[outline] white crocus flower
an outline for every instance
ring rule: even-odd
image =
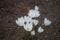
[[[34,10],[33,9],[29,10],[28,16],[32,18],[39,17],[40,15],[38,10]]]
[[[27,16],[24,16],[25,23],[26,22],[31,22],[32,20],[33,19]]]
[[[22,26],[24,25],[25,19],[24,21],[23,17],[19,18],[17,19],[19,20],[16,20],[17,25]]]
[[[36,26],[38,24],[38,20],[34,19],[33,20],[33,24]]]
[[[45,18],[44,21],[44,25],[47,26],[51,24],[51,21],[49,19]]]
[[[33,27],[32,23],[27,23],[24,25],[24,29],[27,31],[31,31]]]
[[[41,33],[45,30],[43,28],[39,27],[38,30],[39,33]]]
[[[31,35],[35,35],[35,31],[31,31]]]
[[[35,9],[33,9],[29,10],[28,16],[32,18],[39,17],[40,15],[40,14],[38,10],[37,6],[35,6]]]

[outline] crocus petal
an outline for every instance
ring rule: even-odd
[[[37,6],[35,6],[35,10],[38,10],[40,8]]]
[[[34,25],[36,26],[38,24],[38,20],[34,19],[33,22]]]
[[[43,28],[39,27],[38,30],[39,33],[41,33],[45,30]]]
[[[31,35],[35,35],[35,31],[31,31]]]
[[[44,21],[44,25],[47,26],[51,24],[51,21],[49,19],[45,18]]]
[[[26,22],[31,22],[32,20],[33,19],[27,16],[24,16],[25,23]]]
[[[24,26],[24,29],[27,31],[31,31],[33,27],[34,26],[30,23],[26,23]]]
[[[20,26],[23,26],[25,21],[24,20],[22,16],[20,19],[19,17],[17,21],[16,19],[16,24]]]

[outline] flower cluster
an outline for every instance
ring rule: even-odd
[[[34,19],[31,18],[39,17],[40,15],[39,11],[37,10],[39,9],[36,5],[35,8],[30,10],[29,9],[28,16],[26,16],[18,18],[18,20],[16,20],[17,25],[22,26],[23,26],[23,28],[27,31],[31,31],[33,27],[33,25],[37,25],[38,24],[38,20]]]
[[[23,28],[27,31],[31,31],[31,35],[35,35],[35,31],[32,31],[33,27],[34,24],[34,26],[38,25],[39,21],[36,19],[33,18],[38,17],[40,16],[39,7],[37,6],[34,7],[36,8],[29,10],[29,11],[27,15],[29,16],[24,16],[17,19],[19,20],[16,20],[17,25],[22,26],[23,26]],[[51,21],[46,18],[44,20],[44,25],[47,26],[51,24]],[[41,33],[45,30],[41,27],[39,27],[38,30],[39,33]]]

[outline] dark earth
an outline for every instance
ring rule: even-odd
[[[60,0],[0,0],[0,40],[60,40]],[[20,17],[26,15],[27,15],[28,11],[29,10],[33,8],[34,8],[35,4],[36,5],[40,8],[39,9],[41,16],[38,17],[40,18],[35,18],[39,20],[39,24],[35,27],[32,29],[37,31],[36,32],[35,36],[32,36],[30,33],[30,32],[25,31],[22,27],[18,26],[15,21],[16,20]],[[43,21],[45,17],[46,17],[52,21],[52,24],[48,26],[41,25],[43,24]],[[44,30],[44,32],[43,33],[39,33],[38,34],[37,29],[40,25]]]

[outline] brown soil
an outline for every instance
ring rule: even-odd
[[[58,0],[0,0],[0,40],[60,40],[60,1]],[[27,15],[29,9],[35,8],[34,7],[36,4],[40,9],[39,10],[41,14],[42,15],[38,18],[37,19],[39,20],[39,24],[35,29],[35,30],[38,30],[36,29],[40,26],[43,26],[41,27],[45,29],[46,30],[42,33],[39,33],[36,31],[36,36],[35,34],[35,36],[31,36],[30,33],[31,32],[26,32],[22,27],[18,26],[15,22],[16,19],[22,16]],[[43,24],[43,20],[45,17],[49,18],[52,22],[52,24],[51,25],[47,27],[43,25],[41,24]],[[33,30],[34,30],[34,29],[33,29]]]

